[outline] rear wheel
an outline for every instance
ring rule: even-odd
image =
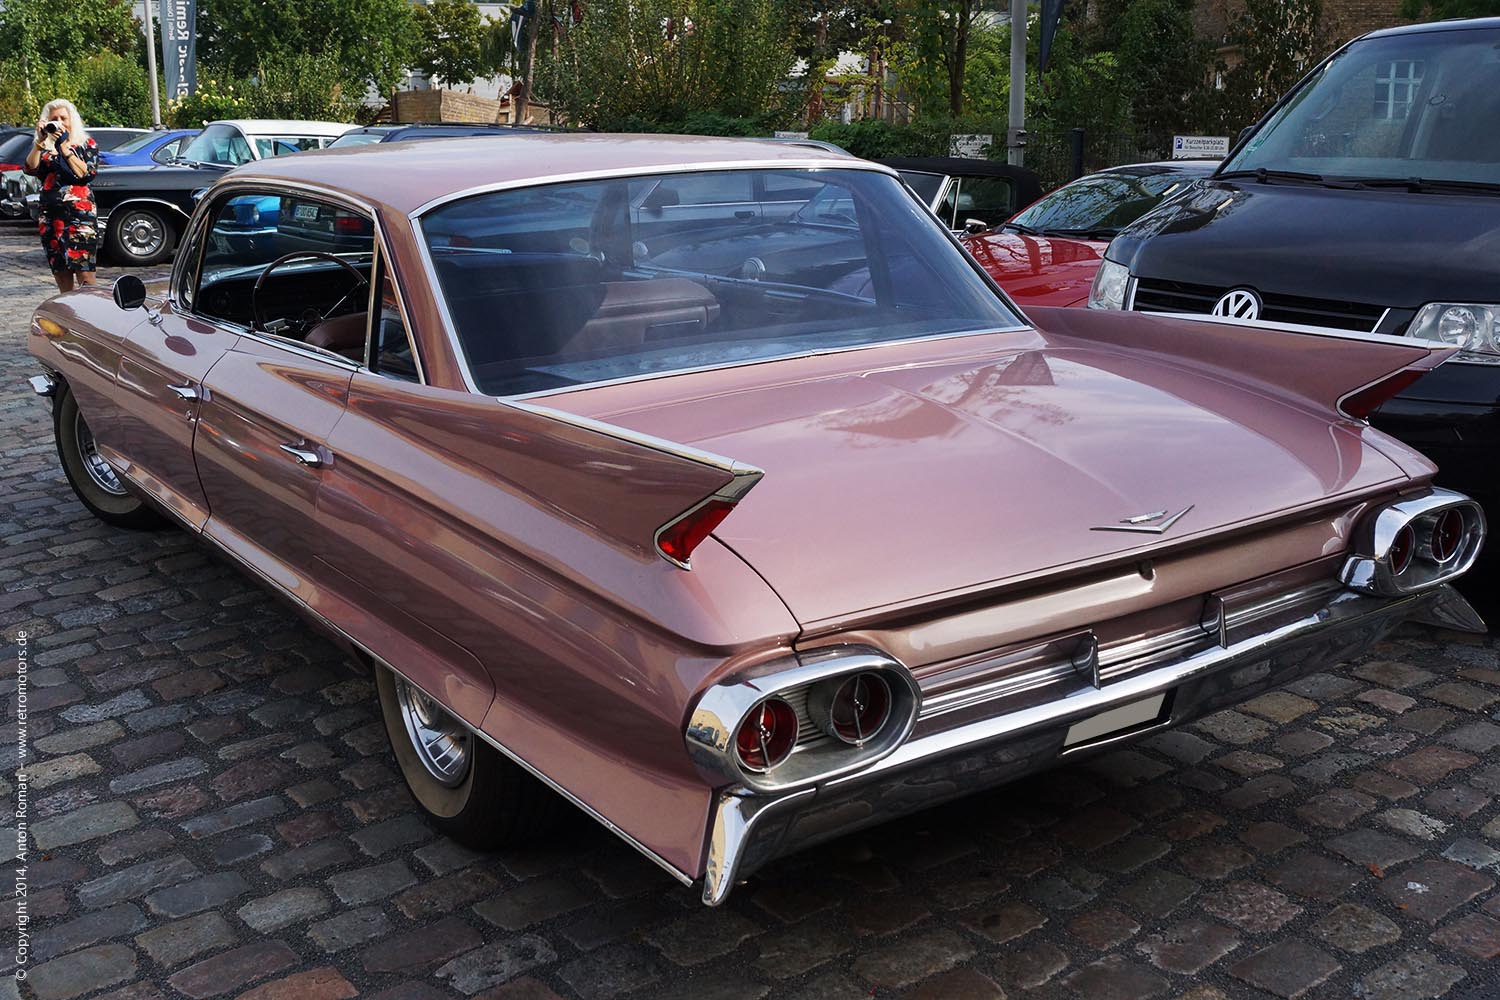
[[[532,841],[553,827],[563,813],[564,801],[544,784],[480,738],[427,695],[387,668],[376,666],[376,680],[384,721],[394,754],[409,789],[434,826],[465,845],[480,850],[495,850]]]
[[[142,500],[127,491],[117,473],[99,453],[91,431],[79,410],[71,391],[61,385],[54,401],[54,429],[58,453],[68,480],[78,498],[97,518],[119,527],[141,529],[162,527],[166,522],[159,514]]]
[[[129,206],[118,210],[110,216],[106,247],[116,264],[139,266],[156,264],[170,255],[177,241],[177,232],[163,213],[155,208]]]

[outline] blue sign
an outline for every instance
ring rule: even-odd
[[[181,99],[196,89],[196,16],[197,0],[160,0],[160,18],[163,55],[163,69],[168,99]]]

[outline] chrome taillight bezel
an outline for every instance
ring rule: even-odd
[[[1466,496],[1446,489],[1436,488],[1418,496],[1407,497],[1371,510],[1361,521],[1352,540],[1351,553],[1339,577],[1350,588],[1387,596],[1397,596],[1419,592],[1452,581],[1472,567],[1482,548],[1488,530],[1482,507]],[[1447,559],[1434,549],[1433,537],[1439,523],[1446,516],[1462,519],[1459,541]],[[1416,546],[1404,569],[1392,564],[1392,553],[1397,537],[1404,529],[1413,532]]]
[[[869,646],[834,646],[765,663],[750,672],[705,689],[691,711],[684,738],[691,758],[708,773],[758,791],[784,791],[825,781],[872,764],[896,750],[909,736],[920,711],[921,691],[908,669],[895,659]],[[883,726],[867,738],[854,744],[829,734],[814,716],[825,707],[814,694],[862,673],[877,675],[890,693],[890,707]],[[735,735],[751,713],[772,697],[791,703],[799,721],[799,735],[791,753],[774,766],[762,769],[747,767],[735,747]]]

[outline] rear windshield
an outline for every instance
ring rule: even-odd
[[[914,171],[900,171],[900,175],[913,190],[925,203],[930,205],[937,194],[945,175]]]
[[[337,138],[330,144],[330,148],[343,148],[380,142],[385,133],[377,132],[349,132]]]
[[[1412,179],[1500,183],[1500,67],[1500,29],[1434,30],[1358,41],[1324,65],[1224,167],[1225,173],[1260,169],[1294,171],[1331,178]]]
[[[850,348],[896,340],[1010,328],[1021,323],[922,206],[912,200],[893,177],[872,170],[778,170],[681,173],[557,184],[482,194],[443,205],[421,218],[421,229],[435,266],[438,284],[472,374],[483,393],[511,395],[643,375]]]

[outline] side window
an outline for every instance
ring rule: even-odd
[[[377,268],[376,286],[374,300],[378,312],[374,346],[369,362],[370,370],[376,374],[405,381],[421,382],[414,346],[402,316],[399,297],[393,278],[382,259]]]
[[[667,204],[674,204],[683,206],[749,202],[755,200],[750,175],[745,172],[706,172],[702,173],[667,177],[661,181],[653,195],[658,197],[675,195],[676,201],[667,200]]]
[[[358,360],[364,356],[374,250],[373,223],[362,214],[326,200],[271,190],[245,190],[222,198],[211,208],[192,308],[199,314]]]
[[[152,155],[153,160],[160,163],[169,163],[181,148],[183,140],[179,138],[166,143],[159,147]]]
[[[936,209],[936,213],[939,219],[950,229],[955,228],[954,221],[960,189],[960,181],[956,178],[949,180],[943,196]]]
[[[1009,179],[998,177],[968,177],[963,179],[960,196],[957,201],[956,224],[953,228],[962,228],[967,218],[974,217],[992,225],[1003,221],[1011,215],[1014,198],[1012,184]]]
[[[786,174],[766,173],[763,180],[763,200],[770,202],[806,202],[819,192],[823,186],[820,182],[810,179],[804,174]]]

